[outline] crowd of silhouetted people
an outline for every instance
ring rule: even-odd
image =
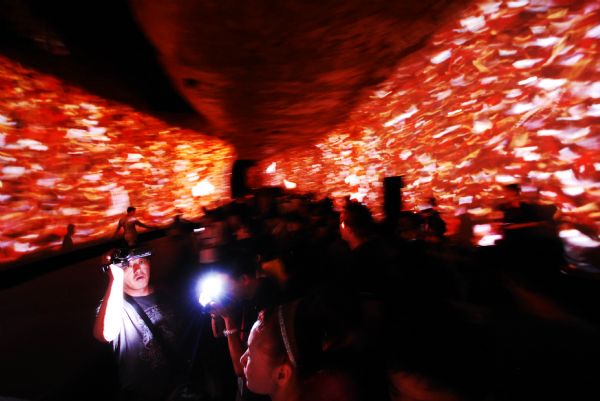
[[[367,207],[349,199],[337,207],[330,199],[315,200],[310,195],[291,195],[265,190],[208,211],[201,219],[190,221],[177,216],[168,232],[173,244],[172,260],[178,270],[169,284],[183,305],[174,311],[185,316],[170,341],[184,358],[170,358],[166,370],[186,371],[174,383],[182,385],[169,399],[242,400],[262,399],[285,400],[448,400],[597,399],[598,362],[597,319],[569,304],[572,288],[565,287],[563,248],[552,220],[553,208],[524,203],[509,197],[499,208],[504,212],[504,238],[493,247],[477,247],[459,231],[453,240],[446,236],[446,224],[437,211],[434,198],[419,214],[403,210],[394,220],[376,221]],[[226,276],[226,295],[208,305],[198,306],[196,281],[211,271]],[[175,368],[175,360],[186,359],[185,369]],[[167,399],[167,393],[154,393],[157,399]]]

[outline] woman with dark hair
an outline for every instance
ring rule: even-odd
[[[324,349],[326,345],[325,332],[323,325],[317,323],[307,311],[302,300],[261,311],[251,331],[248,343],[248,348],[241,359],[248,388],[255,393],[269,395],[273,401],[295,401],[324,399],[346,401],[355,400],[355,391],[351,381],[344,371],[323,369]],[[326,389],[326,398],[322,398]]]
[[[269,395],[273,401],[292,401],[300,399],[301,384],[297,372],[297,364],[295,347],[288,333],[293,333],[292,323],[289,318],[292,310],[296,308],[297,304],[293,304],[264,310],[260,314],[251,331],[248,343],[248,348],[241,358],[241,362],[243,366],[248,388],[255,393]]]

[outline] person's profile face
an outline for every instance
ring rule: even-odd
[[[246,379],[248,388],[253,392],[258,394],[267,395],[274,394],[276,387],[276,383],[274,379],[274,366],[268,351],[268,338],[263,329],[258,329],[260,322],[258,321],[253,325],[248,342],[248,348],[241,358],[241,361]]]
[[[150,278],[150,264],[147,258],[140,258],[131,261],[128,267],[124,269],[124,285],[125,289],[134,290],[141,290],[148,287]]]

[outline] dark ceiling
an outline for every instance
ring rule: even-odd
[[[102,96],[129,103],[169,121],[230,140],[236,147],[241,157],[257,159],[291,146],[309,144],[342,122],[364,96],[366,90],[385,80],[404,56],[420,47],[439,24],[455,13],[464,1],[442,0],[342,0],[192,0],[68,1],[0,0],[0,52],[40,70],[53,74]]]

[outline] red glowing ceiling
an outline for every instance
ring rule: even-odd
[[[279,154],[265,161],[261,166],[266,184],[296,186],[297,190],[335,196],[350,195],[381,212],[383,177],[403,175],[405,184],[403,196],[406,209],[417,209],[431,194],[437,198],[446,219],[465,209],[480,219],[494,218],[492,209],[502,195],[502,185],[520,181],[531,196],[539,196],[541,201],[556,203],[562,212],[561,220],[582,223],[597,231],[600,220],[598,201],[600,197],[600,129],[600,3],[596,1],[515,0],[476,2],[454,21],[438,31],[424,48],[405,59],[392,77],[372,92],[341,126],[328,133],[316,145]]]
[[[8,59],[0,57],[0,194],[0,263],[16,259],[29,252],[58,247],[69,223],[76,225],[75,244],[106,238],[114,232],[119,215],[131,204],[137,206],[140,219],[148,224],[161,225],[168,224],[177,212],[191,217],[200,215],[202,206],[212,206],[229,196],[229,175],[234,156],[232,147],[220,140],[204,136],[199,133],[168,126],[156,119],[125,106],[110,102],[65,85],[54,78],[26,69]]]

